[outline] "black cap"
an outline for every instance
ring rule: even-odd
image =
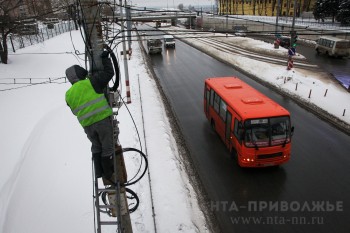
[[[86,77],[88,73],[84,68],[78,65],[74,65],[65,70],[67,71],[65,72],[68,79],[71,83],[72,84],[73,84],[81,80],[84,80]]]

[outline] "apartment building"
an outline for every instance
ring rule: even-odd
[[[231,15],[247,15],[270,16],[276,16],[277,12],[278,6],[280,6],[280,16],[293,16],[294,12],[294,7],[295,7],[294,3],[296,2],[296,13],[297,17],[301,15],[302,12],[312,11],[314,5],[317,0],[256,0],[218,0],[218,4],[219,14],[224,15],[228,14]]]

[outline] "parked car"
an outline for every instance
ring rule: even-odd
[[[54,24],[59,23],[59,19],[57,18],[47,18],[42,22],[45,24]]]
[[[279,43],[280,46],[285,48],[289,48],[291,44],[291,40],[290,37],[282,36],[279,38],[278,37]]]
[[[233,26],[234,35],[237,36],[245,37],[246,36],[247,28],[244,26]]]

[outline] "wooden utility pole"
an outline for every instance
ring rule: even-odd
[[[103,50],[102,30],[101,23],[101,19],[98,11],[99,9],[97,0],[81,0],[81,10],[82,24],[84,28],[86,44],[86,52],[89,62],[89,72],[93,72],[103,70],[102,61],[100,55]]]
[[[100,216],[104,212],[101,212],[101,207],[99,203],[99,196],[98,194],[99,190],[97,179],[95,179],[95,186],[97,193],[95,196],[95,204],[98,227],[97,232],[101,233],[101,225],[117,225],[117,232],[128,233],[132,233],[132,228],[126,195],[125,187],[122,187],[122,184],[126,183],[127,179],[125,165],[121,147],[118,141],[118,136],[119,130],[116,118],[116,115],[113,115],[113,124],[111,124],[115,133],[114,140],[115,148],[114,159],[114,166],[113,185],[108,181],[102,180],[105,186],[110,185],[107,191],[109,200],[111,204],[108,208],[110,208],[113,217],[117,217],[117,222],[111,222],[101,221]],[[103,39],[101,21],[98,2],[97,0],[80,0],[81,4],[81,16],[82,24],[84,28],[86,44],[86,52],[89,63],[89,73],[93,73],[97,71],[102,71],[103,67],[102,60],[100,56],[103,50]],[[123,41],[124,40],[124,33],[123,36]]]

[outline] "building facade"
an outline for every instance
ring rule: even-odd
[[[218,9],[220,15],[246,15],[269,16],[277,16],[278,6],[280,6],[280,16],[293,16],[294,12],[294,4],[296,1],[296,16],[299,17],[303,11],[304,12],[312,11],[314,5],[317,0],[218,0]]]
[[[19,7],[14,8],[10,13],[11,17],[18,18],[29,18],[41,16],[45,17],[46,14],[46,16],[52,14],[52,8],[51,1],[49,0],[24,0],[20,3]],[[13,1],[12,4],[17,4],[18,1]]]

